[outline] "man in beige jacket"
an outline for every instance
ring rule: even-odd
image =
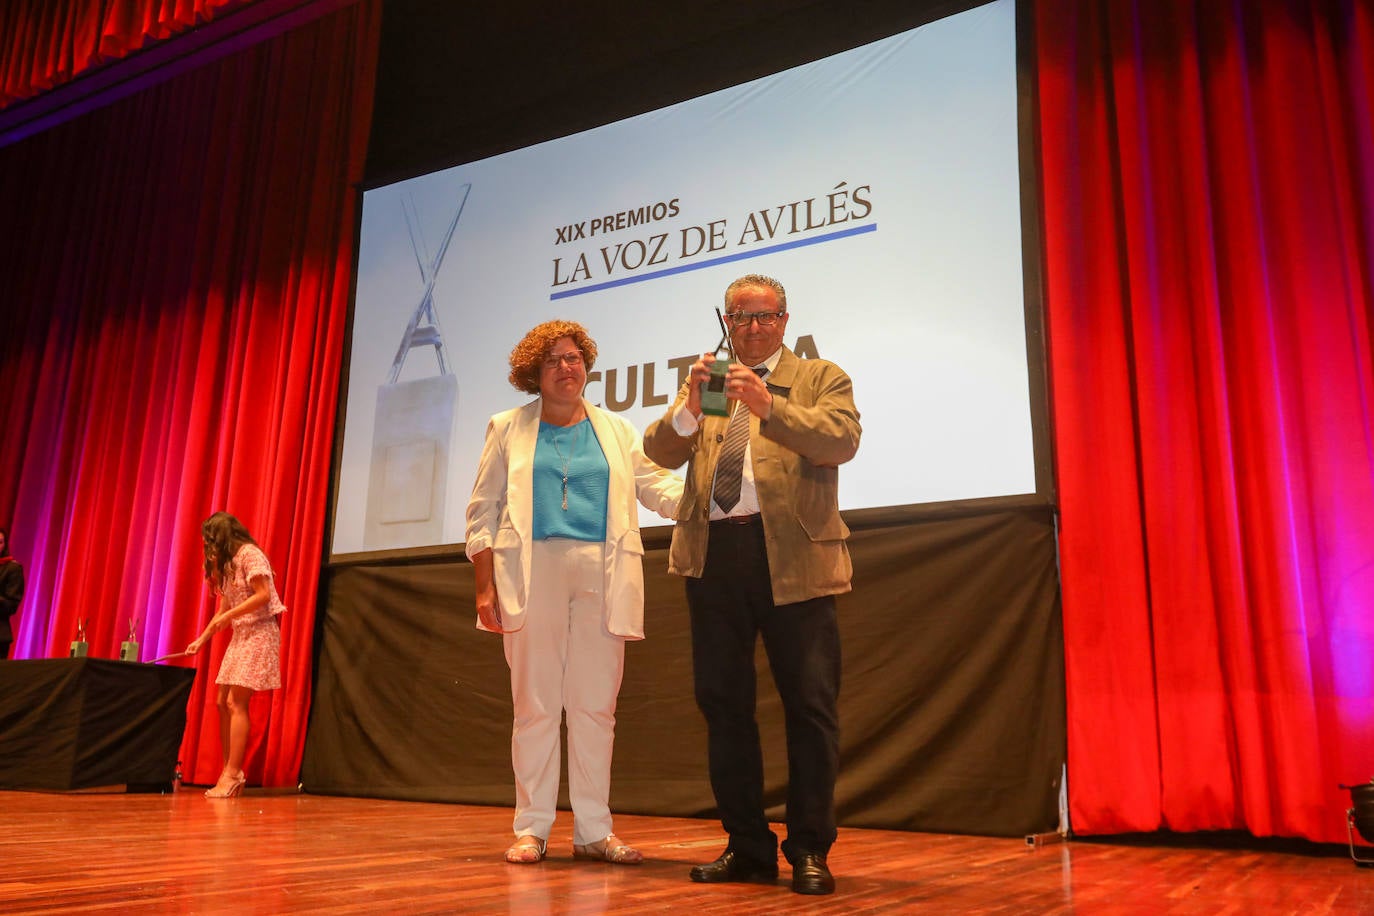
[[[804,894],[829,894],[835,889],[826,858],[836,836],[833,798],[838,766],[840,652],[834,595],[850,591],[851,565],[845,540],[849,533],[838,509],[838,466],[855,456],[861,432],[850,379],[837,365],[821,359],[801,360],[783,344],[788,318],[785,290],[776,279],[750,274],[730,284],[725,293],[725,314],[736,362],[730,366],[725,386],[732,417],[702,415],[700,389],[710,376],[711,354],[698,359],[671,409],[645,431],[644,450],[650,459],[667,468],[689,464],[670,552],[669,571],[684,576],[692,629],[695,694],[707,724],[710,779],[729,845],[718,859],[691,869],[691,879],[701,882],[774,880],[778,874],[777,841],[764,814],[762,753],[755,716],[755,643],[762,636],[785,712],[789,769],[784,855],[792,867],[792,890]]]

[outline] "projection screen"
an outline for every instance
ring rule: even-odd
[[[757,80],[584,132],[369,190],[364,195],[332,551],[334,556],[462,543],[465,511],[490,415],[529,400],[507,383],[509,352],[528,329],[552,317],[585,324],[600,349],[585,396],[643,429],[667,409],[690,362],[719,343],[718,309],[726,284],[743,273],[766,273],[785,284],[791,315],[786,343],[803,356],[833,359],[851,375],[863,426],[862,448],[840,476],[842,510],[1034,493],[1035,475],[1024,313],[1013,1],[999,0],[879,41]],[[664,524],[646,512],[644,526]]]

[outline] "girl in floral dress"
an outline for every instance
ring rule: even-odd
[[[280,629],[277,617],[287,610],[278,596],[269,560],[240,521],[231,514],[220,511],[209,517],[202,525],[206,577],[220,597],[218,610],[201,634],[187,647],[187,655],[193,655],[221,628],[232,626],[232,637],[222,659],[217,684],[224,767],[214,787],[206,791],[206,798],[228,798],[240,794],[246,780],[243,767],[250,732],[249,703],[254,691],[280,688]]]

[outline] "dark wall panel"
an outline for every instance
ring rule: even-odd
[[[1034,507],[862,528],[854,532],[855,590],[839,599],[844,666],[841,701],[842,761],[836,806],[845,825],[1011,836],[1054,829],[1065,740],[1062,656],[1053,529],[1048,509]],[[511,713],[508,676],[499,637],[474,630],[472,567],[463,561],[340,567],[330,571],[316,690],[302,776],[308,792],[511,805],[514,795],[509,756]],[[693,702],[687,615],[681,580],[666,573],[666,548],[658,546],[645,555],[647,640],[629,644],[620,701],[611,806],[621,812],[684,816],[710,816],[714,807],[707,781],[704,727]],[[760,652],[760,724],[765,744],[767,798],[771,817],[781,820],[786,776],[782,712]]]
[[[593,0],[576,3],[455,3],[450,0],[386,0],[376,98],[365,185],[373,186],[482,158],[639,114],[855,47],[977,5],[988,0],[776,0],[705,0],[690,4],[643,3],[638,0]]]

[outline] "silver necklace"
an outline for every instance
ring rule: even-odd
[[[560,460],[562,475],[562,511],[568,511],[568,483],[572,457],[575,456],[580,440],[583,424],[579,421],[573,434],[569,457],[564,455],[559,445],[558,436],[551,431],[549,440]]]

